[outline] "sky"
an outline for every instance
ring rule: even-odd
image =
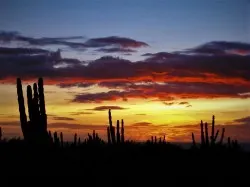
[[[194,132],[198,140],[200,120],[206,121],[210,126],[213,114],[218,128],[226,127],[226,135],[242,141],[250,142],[250,85],[249,81],[250,59],[250,0],[185,0],[125,0],[82,0],[68,1],[64,0],[42,1],[22,0],[24,1],[1,0],[0,12],[0,125],[3,129],[5,138],[22,136],[20,127],[16,89],[16,78],[20,77],[23,82],[23,89],[26,93],[26,86],[38,81],[38,77],[44,77],[46,106],[49,130],[65,132],[67,139],[72,139],[75,132],[84,138],[89,131],[96,130],[105,140],[108,121],[108,109],[112,110],[114,123],[118,120],[124,119],[126,127],[126,139],[143,140],[148,139],[152,136],[161,136],[166,135],[169,141],[191,141],[191,133]]]

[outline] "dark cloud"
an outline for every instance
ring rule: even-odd
[[[0,42],[8,43],[13,41],[22,42],[34,46],[38,45],[37,46],[56,45],[62,45],[67,46],[73,48],[85,48],[85,46],[83,43],[71,42],[70,42],[66,40],[84,39],[84,37],[83,36],[79,36],[61,37],[54,37],[50,38],[46,37],[41,38],[37,38],[22,36],[20,33],[16,32],[11,32],[1,31],[0,34]]]
[[[105,111],[110,109],[113,110],[122,110],[127,109],[129,108],[125,108],[117,106],[100,106],[96,107],[92,109],[88,109],[88,110],[101,111]]]
[[[36,48],[14,48],[0,47],[0,55],[27,55],[42,54],[46,54],[50,53],[50,51],[42,49]]]
[[[160,52],[156,53],[148,53],[141,55],[144,56],[149,57],[145,60],[149,62],[155,62],[153,63],[159,62],[163,62],[169,59],[173,59],[181,57],[181,55],[176,53],[177,54],[173,53],[163,52]]]
[[[247,116],[247,117],[236,119],[235,118],[234,122],[238,122],[243,124],[247,124],[250,125],[250,116]]]
[[[124,59],[107,56],[94,60],[84,65],[79,61],[72,59],[65,59],[60,57],[60,51],[47,54],[17,56],[13,55],[8,56],[4,55],[0,57],[1,66],[0,71],[0,78],[1,82],[15,82],[16,77],[20,77],[25,80],[37,79],[38,76],[44,77],[45,84],[61,84],[66,87],[74,86],[78,86],[82,87],[94,84],[112,89],[120,88],[120,91],[114,90],[108,92],[77,94],[73,101],[78,102],[94,102],[111,101],[120,99],[125,101],[129,98],[147,98],[152,99],[169,100],[166,98],[212,98],[221,97],[244,98],[249,97],[250,87],[250,62],[250,56],[234,55],[229,54],[225,55],[205,55],[167,54],[160,53],[159,59],[156,54],[153,58],[147,58],[146,60],[134,62]],[[67,66],[54,67],[67,62]]]
[[[112,53],[133,53],[138,51],[132,49],[126,48],[112,47],[114,48],[101,48],[96,50],[97,52]]]
[[[77,115],[75,116],[80,115],[85,115],[96,114],[93,112],[73,112],[69,114],[73,115]]]
[[[153,124],[149,122],[136,122],[138,123],[131,124],[131,126],[136,127],[147,127]]]
[[[188,104],[190,105],[185,106],[188,107],[192,107],[192,105]]]
[[[96,84],[90,83],[61,83],[56,86],[59,86],[60,88],[64,88],[77,87],[86,88],[94,85]]]
[[[177,102],[163,102],[165,105],[170,106],[175,104]]]
[[[114,36],[109,36],[111,37],[95,38],[90,39],[84,44],[88,47],[98,47],[115,46],[125,48],[129,48],[127,47],[134,48],[145,47],[150,46],[144,42],[134,40],[129,38]]]
[[[123,88],[123,89],[127,87],[126,86],[134,84],[132,82],[126,81],[116,81],[114,82],[100,82],[99,81],[98,86],[102,87],[111,88],[109,89]]]
[[[181,103],[177,103],[180,105],[189,105],[189,102],[179,102]]]
[[[134,48],[145,47],[149,45],[144,42],[138,41],[133,39],[124,37],[112,36],[100,38],[92,38],[88,40],[85,42],[72,42],[72,40],[86,39],[82,36],[57,37],[49,37],[51,38],[46,37],[38,38],[23,36],[23,35],[17,32],[0,31],[0,42],[6,43],[15,42],[22,42],[29,45],[36,46],[58,45],[68,46],[69,47],[73,49],[84,51],[88,48],[93,48],[91,47],[97,48],[101,47],[101,48],[96,50],[99,52],[103,52],[107,53],[118,52],[126,53],[137,52],[134,50],[128,48]],[[103,48],[104,47],[112,47],[110,48]]]
[[[142,114],[144,113],[140,114],[137,114],[135,115],[144,116],[148,114]]]
[[[114,91],[110,91],[108,92],[90,93],[77,94],[73,100],[72,101],[72,102],[87,103],[100,103],[104,101],[110,101],[117,100],[122,98],[125,102],[126,100],[125,95],[127,92]]]
[[[201,54],[220,55],[231,54],[250,55],[250,44],[246,43],[236,42],[218,41],[213,41],[199,46],[195,48],[186,51],[190,53]]]
[[[68,117],[54,116],[56,117],[53,117],[54,120],[58,120],[67,121],[72,121],[76,119]]]
[[[174,99],[202,98],[246,98],[246,96],[240,96],[239,93],[247,92],[249,89],[249,87],[238,85],[219,84],[211,83],[190,83],[181,82],[177,83],[171,83],[159,84],[155,83],[151,84],[126,84],[119,87],[121,89],[125,91],[113,91],[94,93],[85,93],[76,95],[72,102],[87,103],[100,103],[104,101],[114,101],[119,100],[126,101],[132,98],[149,99],[155,98],[161,101],[170,101]],[[165,105],[170,105],[176,104],[185,105],[189,105],[189,102],[182,102],[178,103],[174,102],[164,102]]]
[[[178,58],[165,60],[160,63],[153,63],[149,61],[132,62],[122,59],[110,57],[103,57],[91,62],[87,65],[81,65],[77,64],[66,68],[54,68],[52,62],[53,58],[49,59],[48,57],[37,57],[36,61],[40,61],[39,69],[34,69],[27,65],[20,68],[12,68],[22,63],[27,63],[27,61],[33,61],[33,58],[29,59],[19,58],[15,59],[15,64],[11,64],[9,68],[9,61],[1,59],[3,72],[0,70],[2,76],[6,76],[35,77],[39,76],[47,77],[50,79],[62,79],[67,78],[68,81],[76,82],[74,79],[96,82],[105,81],[143,81],[147,80],[156,81],[181,82],[179,81],[192,82],[230,82],[248,84],[250,66],[249,62],[250,56],[223,56],[218,57],[204,56],[187,56],[182,55]],[[34,65],[38,63],[33,62]]]

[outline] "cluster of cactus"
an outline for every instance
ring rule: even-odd
[[[112,124],[112,117],[110,108],[108,112],[109,118],[109,126],[107,127],[107,131],[108,143],[111,144],[116,144],[123,143],[125,142],[124,129],[124,121],[122,118],[121,123],[121,128],[120,126],[120,122],[118,119],[117,122],[116,132],[115,133],[115,128]]]
[[[215,117],[213,114],[212,119],[211,136],[209,137],[208,127],[208,123],[207,122],[203,123],[202,119],[200,125],[200,137],[201,141],[200,142],[201,146],[200,146],[201,148],[208,147],[216,145],[223,145],[223,142],[225,134],[225,128],[222,128],[222,131],[221,136],[219,141],[217,141],[218,135],[219,135],[219,131],[218,129],[215,134],[215,130]],[[232,147],[231,146],[231,145],[234,146],[238,145],[238,141],[236,140],[232,140],[232,142],[230,137],[228,137],[228,146]],[[198,146],[196,144],[194,133],[192,133],[192,142],[194,147]],[[204,130],[205,128],[205,132]]]
[[[157,139],[157,137],[155,136],[151,136],[151,140],[147,141],[154,144],[158,144],[156,143],[161,144],[165,144],[166,142],[166,138],[164,134],[163,138],[161,137]]]
[[[57,132],[54,132],[53,135],[53,137],[51,131],[48,132],[48,133],[50,145],[55,145],[57,147],[61,146],[62,148],[64,145],[63,134],[64,133],[60,132],[60,137]]]
[[[42,143],[47,143],[49,139],[48,140],[47,125],[47,118],[45,106],[44,92],[43,83],[43,79],[41,78],[38,79],[38,86],[36,82],[33,85],[33,94],[32,92],[32,88],[29,84],[27,87],[27,101],[29,117],[29,121],[28,122],[25,110],[25,107],[23,94],[22,83],[20,78],[17,78],[17,91],[20,119],[21,127],[24,139],[25,140],[29,142]]]
[[[90,144],[100,144],[105,142],[99,137],[98,133],[94,132],[96,131],[94,129],[92,135],[88,133],[88,137],[84,140],[85,143]]]

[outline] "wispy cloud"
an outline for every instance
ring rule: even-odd
[[[73,115],[77,115],[75,116],[82,115],[87,115],[96,114],[93,112],[72,112],[69,114]]]
[[[76,119],[68,117],[54,116],[56,117],[53,117],[54,120],[58,120],[67,121],[72,121]]]
[[[84,44],[88,47],[102,47],[111,46],[115,46],[123,48],[134,48],[145,47],[150,46],[147,43],[140,41],[135,40],[130,38],[115,36],[108,36],[110,37],[94,38],[90,39]]]
[[[100,106],[90,109],[87,110],[101,111],[105,111],[110,109],[113,110],[122,110],[127,109],[129,108],[125,108],[118,106]]]

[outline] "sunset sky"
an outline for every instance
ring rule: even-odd
[[[59,0],[45,0],[41,1],[25,0],[20,1],[12,0],[2,0],[0,4],[0,124],[6,138],[21,136],[16,89],[16,78],[20,77],[23,82],[24,97],[26,94],[26,86],[37,81],[38,77],[44,77],[46,106],[49,130],[64,132],[68,140],[72,139],[75,131],[83,137],[94,129],[105,139],[108,120],[108,109],[112,109],[113,121],[124,119],[126,139],[143,140],[149,139],[151,135],[162,136],[166,134],[168,141],[191,141],[191,131],[199,137],[199,127],[200,119],[211,124],[213,114],[216,118],[216,123],[219,129],[226,125],[226,135],[236,138],[240,141],[250,141],[250,0],[137,0],[77,0],[73,1]]]

